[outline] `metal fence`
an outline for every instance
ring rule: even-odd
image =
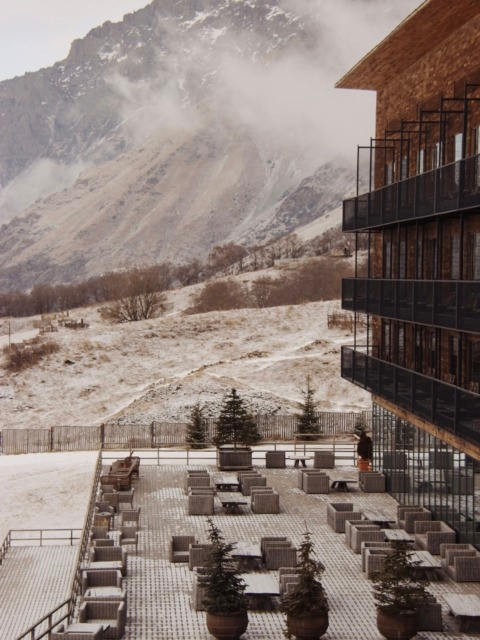
[[[184,443],[187,432],[187,423],[153,422],[146,425],[109,423],[96,426],[56,426],[49,429],[4,429],[0,434],[0,449],[3,454],[19,454],[61,451],[82,451],[106,449],[124,449],[155,448],[167,445],[176,445]],[[320,433],[325,436],[333,436],[352,432],[360,421],[368,427],[371,423],[371,411],[341,413],[337,412],[317,412]],[[263,439],[268,440],[293,440],[298,428],[298,415],[282,415],[260,414],[254,416]],[[207,418],[207,440],[211,441],[216,435],[216,418]]]

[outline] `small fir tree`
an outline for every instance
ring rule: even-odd
[[[302,393],[304,397],[304,402],[302,406],[302,413],[298,416],[297,427],[297,432],[303,434],[320,434],[320,427],[316,413],[317,402],[314,399],[315,392],[310,383],[310,376],[307,376],[307,388]]]
[[[203,567],[198,570],[199,576],[198,581],[200,586],[205,590],[204,605],[207,612],[214,614],[234,613],[247,610],[247,602],[245,594],[245,583],[241,577],[237,564],[232,558],[231,553],[236,546],[231,543],[226,543],[220,531],[211,518],[208,518],[208,537],[211,547],[206,553]]]
[[[226,396],[218,419],[216,424],[217,428],[217,435],[214,439],[215,446],[220,446],[224,444],[233,444],[236,450],[238,443],[247,446],[256,444],[262,438],[254,419],[245,407],[244,402],[237,393],[236,389],[232,388],[230,393]]]
[[[412,553],[407,546],[407,541],[395,541],[391,543],[392,553],[385,555],[383,569],[374,573],[372,579],[374,600],[378,610],[391,615],[414,612],[426,604],[429,595],[422,581],[416,578],[414,574],[414,567],[418,565],[420,561],[412,561],[410,557]]]
[[[191,411],[189,423],[187,425],[187,433],[185,441],[192,446],[192,448],[200,449],[206,447],[207,433],[207,425],[202,413],[203,410],[198,401],[193,407]]]
[[[298,550],[299,552],[299,560],[297,567],[299,570],[299,581],[289,593],[282,596],[280,604],[280,611],[283,613],[295,618],[305,618],[314,616],[327,614],[329,610],[329,605],[327,596],[321,581],[325,568],[322,562],[314,559],[314,543],[312,542],[310,532],[306,531],[303,535],[303,539]],[[287,631],[285,634],[287,638],[291,638],[291,634]]]

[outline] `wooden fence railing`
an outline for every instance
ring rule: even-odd
[[[1,454],[19,454],[60,451],[82,451],[106,449],[121,449],[156,448],[160,446],[177,445],[185,441],[187,430],[187,423],[154,422],[145,425],[131,424],[103,424],[99,426],[56,426],[49,429],[4,429],[0,434]],[[333,436],[352,432],[359,421],[367,425],[371,425],[371,411],[341,413],[337,412],[317,412],[320,431],[324,436]],[[298,415],[282,415],[260,414],[255,416],[262,438],[268,440],[293,440],[297,431]],[[216,418],[207,418],[207,440],[211,441],[216,434]]]

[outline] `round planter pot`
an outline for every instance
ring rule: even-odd
[[[206,612],[206,623],[209,633],[219,640],[237,640],[246,631],[248,624],[248,615],[246,611],[241,611],[241,612],[226,614],[214,614]]]
[[[327,614],[300,618],[287,615],[287,627],[289,632],[299,640],[316,640],[326,633],[329,625],[328,612]]]
[[[371,470],[370,469],[370,461],[365,459],[359,458],[358,461],[358,467],[360,472],[367,471]]]
[[[409,640],[415,636],[418,630],[418,618],[417,613],[408,613],[391,615],[377,611],[377,626],[380,633],[388,640]]]

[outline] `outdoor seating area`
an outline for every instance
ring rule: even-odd
[[[238,541],[234,543],[235,547],[231,554],[237,565],[238,569],[247,572],[240,575],[245,582],[248,601],[248,608],[252,610],[269,611],[276,610],[281,589],[285,589],[287,572],[294,575],[297,571],[297,551],[292,542],[283,536],[269,536],[253,542]],[[189,543],[189,567],[193,572],[192,605],[195,611],[204,611],[203,601],[204,593],[198,581],[198,570],[204,566],[210,543]],[[281,573],[284,577],[282,582],[280,578]]]
[[[115,461],[110,467],[108,473],[102,475],[100,479],[100,485],[106,487],[114,488],[118,491],[129,491],[132,487],[133,479],[138,480],[140,472],[140,458],[137,456],[132,456],[130,455],[123,459]]]
[[[198,470],[187,470],[184,479],[184,488],[187,495],[187,514],[194,516],[202,515],[209,516],[214,515],[216,509],[230,515],[239,515],[245,512],[245,508],[250,508],[252,513],[280,513],[280,497],[273,487],[267,486],[267,478],[258,470],[252,470],[224,473],[210,473],[205,469]]]
[[[51,635],[52,640],[71,640],[77,638],[103,640],[124,638],[127,616],[127,589],[124,580],[130,573],[128,560],[129,554],[126,548],[133,546],[138,554],[140,517],[141,507],[133,507],[135,487],[123,488],[123,482],[111,486],[101,480],[108,476],[102,474],[98,487],[91,528],[89,535],[90,545],[81,565],[81,598],[76,619],[67,624],[60,624]],[[110,467],[108,478],[128,474],[129,482],[138,481],[139,477],[140,457],[130,457],[115,461]]]
[[[446,595],[465,593],[480,593],[479,554],[475,548],[450,541],[439,542],[438,555],[417,546],[415,537],[419,524],[427,525],[437,521],[413,520],[414,533],[399,527],[407,513],[417,513],[423,519],[425,511],[411,504],[407,510],[385,492],[363,492],[358,484],[351,485],[348,493],[332,493],[331,482],[359,478],[359,471],[351,466],[336,467],[328,472],[317,469],[261,466],[245,472],[220,472],[213,466],[198,467],[143,465],[141,478],[130,493],[131,503],[117,501],[120,491],[101,487],[97,497],[95,517],[108,512],[108,521],[91,527],[89,553],[82,566],[81,606],[82,616],[55,630],[57,640],[74,638],[74,633],[82,633],[82,638],[120,637],[122,626],[124,639],[168,637],[173,635],[201,640],[206,637],[202,592],[197,579],[209,547],[206,516],[210,514],[227,540],[235,545],[232,555],[247,586],[251,635],[256,638],[255,628],[268,629],[268,637],[282,637],[284,624],[278,605],[281,594],[290,592],[298,580],[298,548],[307,527],[316,545],[318,558],[326,565],[325,581],[331,600],[330,629],[331,637],[349,639],[337,602],[345,602],[344,609],[358,611],[359,637],[377,638],[371,624],[374,619],[370,580],[374,571],[381,569],[385,558],[392,550],[389,540],[405,539],[414,554],[417,574],[427,581],[433,598],[421,613],[422,627],[432,639],[443,629],[457,633],[463,618],[447,615]],[[206,498],[213,512],[189,515],[191,504],[198,498]],[[327,478],[328,493],[317,493],[310,485],[319,478]],[[155,632],[151,624],[152,610],[145,605],[155,601]],[[238,511],[225,508],[221,500],[237,504]],[[98,601],[108,603],[108,607],[96,607]],[[142,520],[140,543],[138,537],[140,516]],[[197,487],[193,478],[204,478]]]

